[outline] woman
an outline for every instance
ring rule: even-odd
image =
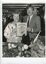
[[[19,20],[19,14],[15,14],[14,12],[13,17],[14,21],[8,24],[5,29],[4,31],[4,35],[6,39],[7,37],[7,42],[17,42],[21,41],[21,37],[17,37],[16,32],[17,34],[17,23]]]

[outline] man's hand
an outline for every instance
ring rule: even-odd
[[[33,28],[29,28],[28,26],[27,31],[32,32],[33,32]]]
[[[28,26],[27,31],[31,31],[31,27],[30,29]]]

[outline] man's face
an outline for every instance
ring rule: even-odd
[[[31,7],[30,6],[27,10],[27,13],[30,17],[33,13],[33,11]]]

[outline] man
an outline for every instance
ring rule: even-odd
[[[40,21],[40,17],[35,14],[34,13],[34,9],[30,4],[27,8],[27,16],[24,17],[24,22],[27,22],[27,30],[29,33],[29,35],[32,39],[33,35],[32,37],[33,34],[31,33],[35,33],[35,34],[39,32],[40,30],[41,32],[41,26]]]

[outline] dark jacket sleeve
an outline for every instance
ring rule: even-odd
[[[42,31],[41,30],[41,26],[40,17],[38,15],[35,19],[35,22],[37,27],[35,31],[36,32]]]

